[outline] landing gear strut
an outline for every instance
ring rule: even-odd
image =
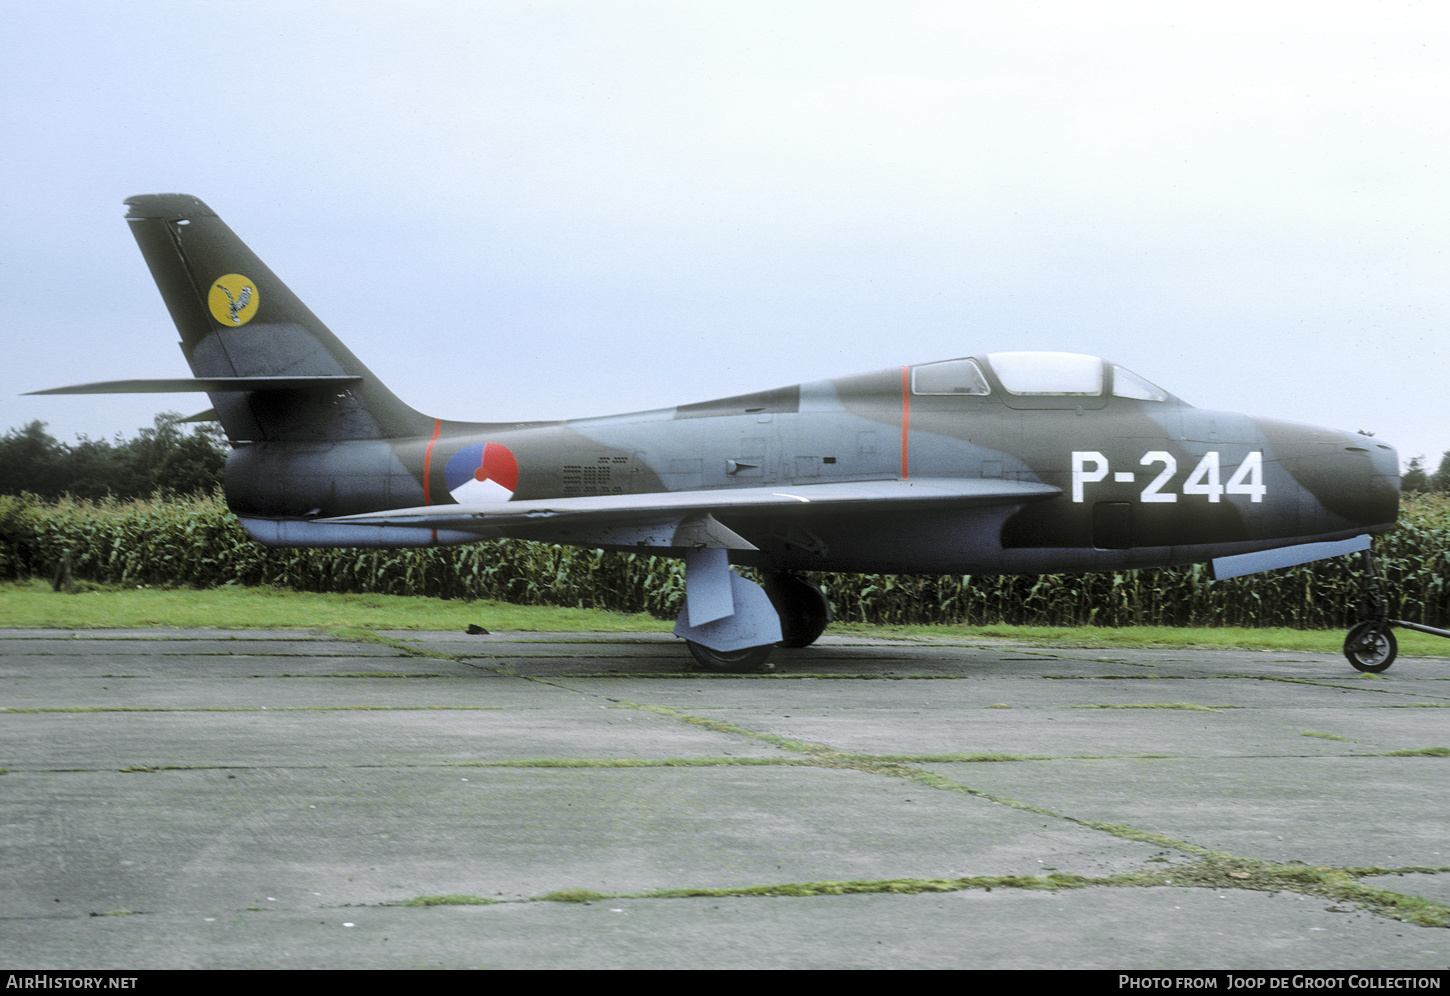
[[[768,660],[775,646],[797,648],[808,646],[818,638],[832,618],[829,603],[819,586],[787,571],[766,573],[760,585],[743,579],[730,570],[724,550],[692,550],[686,557],[686,603],[674,632],[686,640],[689,651],[702,671],[737,673],[769,670]]]
[[[777,644],[718,651],[695,641],[687,640],[687,646],[701,670],[717,672],[742,673],[769,670],[768,659],[775,647],[799,648],[808,646],[816,641],[832,618],[829,602],[819,586],[797,575],[784,572],[767,573],[761,584],[779,621],[782,638]]]
[[[1363,568],[1356,608],[1359,621],[1350,630],[1345,639],[1343,651],[1350,664],[1359,671],[1377,673],[1386,670],[1393,662],[1397,653],[1397,644],[1388,615],[1388,603],[1384,596],[1378,569],[1371,550],[1366,549],[1361,552]]]
[[[721,672],[745,672],[767,670],[770,653],[784,636],[776,608],[761,586],[740,577],[729,565],[727,549],[721,547],[698,547],[686,552],[686,599],[674,629],[675,635],[685,639],[692,655],[702,670]]]

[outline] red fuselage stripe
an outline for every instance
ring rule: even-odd
[[[910,419],[909,368],[903,365],[902,372],[902,411],[901,434],[901,476],[903,480],[908,478],[909,456],[909,435]]]
[[[430,494],[431,474],[431,457],[434,446],[441,432],[441,418],[435,418],[434,431],[425,451],[425,461],[423,486],[425,505],[431,504]],[[432,543],[437,544],[437,530],[433,529],[431,534]]]
[[[431,504],[430,494],[431,476],[431,457],[434,446],[441,432],[441,419],[435,419],[434,431],[425,451],[425,461],[423,487],[425,505]]]

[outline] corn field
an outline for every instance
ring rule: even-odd
[[[609,553],[514,540],[419,550],[299,550],[266,548],[250,540],[219,497],[116,502],[46,501],[24,495],[0,497],[0,579],[51,578],[68,552],[73,578],[109,585],[214,587],[229,584],[283,587],[300,591],[378,593],[643,612],[668,619],[678,614],[684,591],[684,569],[679,561],[635,554]],[[928,623],[1054,625],[1282,626],[1307,629],[1344,627],[1352,613],[1358,578],[1342,558],[1228,581],[1210,582],[1206,566],[1079,575],[942,576],[813,574],[829,595],[838,620],[882,624]],[[1450,498],[1440,494],[1404,496],[1399,530],[1375,541],[1394,617],[1445,628],[1450,621]]]

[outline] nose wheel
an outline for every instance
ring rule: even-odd
[[[1397,642],[1388,621],[1369,620],[1358,623],[1350,629],[1344,643],[1343,652],[1352,666],[1362,672],[1379,673],[1390,667],[1397,654]]]

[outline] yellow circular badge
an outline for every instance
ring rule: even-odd
[[[239,274],[229,274],[216,279],[209,292],[208,301],[210,311],[218,322],[228,326],[239,326],[245,324],[254,316],[259,304],[259,297],[254,283],[248,278]]]

